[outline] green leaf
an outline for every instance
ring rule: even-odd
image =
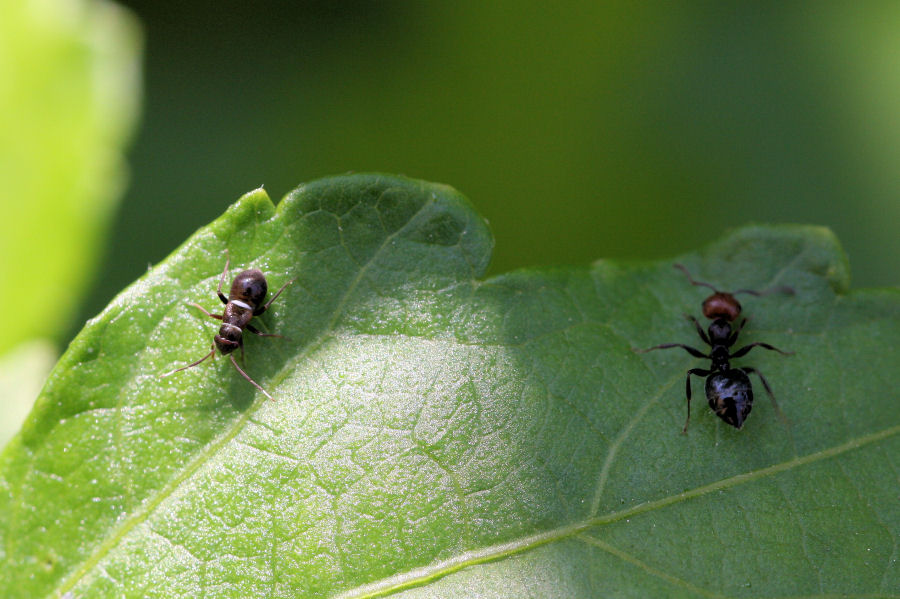
[[[55,1],[15,0],[2,3],[0,22],[0,205],[3,209],[0,230],[0,278],[5,288],[20,290],[15,301],[16,324],[6,328],[0,354],[15,349],[20,342],[36,337],[61,337],[94,273],[102,240],[124,186],[126,171],[122,152],[135,124],[140,84],[140,29],[130,13],[113,3],[84,0]],[[31,353],[27,350],[12,360],[19,363]],[[16,390],[6,386],[0,392],[11,394]]]
[[[43,338],[59,342],[70,326],[76,307],[91,281],[104,234],[122,190],[125,177],[122,151],[136,119],[139,85],[140,31],[128,12],[113,3],[84,0],[41,1],[17,0],[0,3],[0,205],[4,211],[0,224],[0,283],[15,296],[15,324],[6,328],[0,351],[0,399],[4,421],[0,426],[0,447],[6,444],[29,411],[59,351]]]
[[[896,381],[900,327],[900,294],[897,289],[849,292],[847,263],[831,233],[815,227],[747,227],[698,253],[679,257],[695,277],[727,290],[791,285],[796,295],[741,296],[748,322],[740,342],[763,341],[796,353],[788,357],[758,348],[738,362],[764,371],[787,419],[781,421],[757,382],[753,414],[739,432],[707,410],[698,381],[690,431],[683,436],[685,370],[709,365],[677,349],[639,354],[631,350],[668,342],[703,345],[683,313],[697,314],[708,289],[693,287],[670,262],[527,270],[481,281],[493,244],[488,230],[463,197],[446,187],[386,176],[360,175],[323,180],[297,189],[275,208],[263,191],[253,191],[124,292],[82,331],[58,364],[25,427],[0,458],[0,596],[7,597],[222,597],[375,596],[396,592],[409,597],[543,597],[898,596],[900,414]],[[220,358],[161,380],[159,375],[207,353],[217,323],[186,304],[196,301],[212,312],[221,306],[214,294],[228,251],[232,269],[262,268],[273,290],[296,278],[260,320],[260,327],[287,339],[247,337],[246,371],[276,398],[269,401]]]
[[[3,416],[0,426],[0,448],[7,443],[18,431],[28,414],[58,356],[57,349],[49,342],[42,340],[34,340],[20,345],[15,352],[9,353],[0,358],[0,412]]]

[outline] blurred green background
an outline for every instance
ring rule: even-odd
[[[496,240],[493,274],[528,265],[585,264],[599,258],[660,258],[703,245],[729,227],[749,222],[810,222],[834,228],[849,253],[855,286],[898,285],[900,267],[900,3],[664,2],[336,2],[325,1],[257,3],[131,0],[98,21],[118,23],[95,58],[114,65],[104,81],[122,86],[104,99],[84,129],[117,123],[100,167],[82,166],[82,140],[64,127],[79,110],[85,80],[98,90],[96,72],[77,79],[90,53],[67,51],[48,81],[24,96],[4,87],[8,65],[19,65],[18,73],[34,73],[44,38],[15,26],[0,27],[0,89],[7,104],[5,150],[0,156],[0,193],[8,228],[26,230],[14,206],[40,206],[34,222],[46,229],[43,238],[5,236],[3,287],[24,290],[19,338],[50,337],[60,348],[120,290],[246,192],[262,185],[276,201],[301,182],[348,171],[384,171],[451,184],[467,195],[491,224]],[[16,155],[24,147],[42,159],[37,137],[18,113],[49,97],[36,114],[67,148],[46,170],[18,168]],[[14,6],[41,5],[36,28],[53,19],[72,25],[73,6],[110,7],[85,0],[0,0],[4,21]],[[57,184],[42,194],[13,186],[27,174]],[[54,214],[60,222],[82,221],[82,228],[65,235],[42,224]],[[94,265],[45,267],[52,252]],[[104,199],[98,208],[71,191],[77,183],[84,196],[123,197],[120,206]],[[143,46],[143,94],[139,91],[141,42]],[[67,198],[71,205],[62,213],[55,202]],[[62,164],[76,181],[59,178]],[[137,97],[142,105],[141,121],[135,121]]]
[[[83,318],[98,312],[115,293],[244,193],[262,184],[275,200],[300,183],[333,173],[378,170],[447,183],[463,191],[489,220],[496,238],[493,273],[527,265],[584,264],[601,257],[662,257],[699,246],[729,227],[750,221],[815,223],[833,227],[849,251],[855,286],[896,285],[900,275],[900,3],[664,2],[307,2],[275,3],[126,1],[142,23],[146,40],[144,118],[130,155],[131,179],[108,245],[103,272],[83,310]]]

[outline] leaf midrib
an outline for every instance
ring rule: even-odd
[[[856,438],[839,445],[759,469],[740,474],[655,500],[642,503],[623,510],[608,513],[502,543],[465,552],[448,559],[342,592],[335,599],[366,599],[384,596],[404,589],[419,586],[467,567],[497,560],[533,549],[539,546],[566,539],[597,526],[609,524],[711,493],[736,487],[769,476],[778,474],[813,463],[835,457],[900,434],[900,425],[892,427]]]

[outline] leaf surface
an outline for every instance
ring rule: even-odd
[[[677,349],[640,354],[632,350],[667,342],[703,345],[684,313],[696,314],[709,289],[691,286],[670,261],[520,271],[482,281],[492,246],[490,231],[464,198],[447,187],[387,176],[355,175],[314,182],[291,193],[275,208],[262,190],[250,193],[123,293],[83,330],[60,361],[22,432],[0,457],[1,596],[294,597],[300,596],[543,597],[898,596],[900,416],[897,385],[900,294],[897,290],[849,291],[847,263],[831,233],[814,227],[747,227],[679,260],[698,278],[727,290],[790,285],[796,293],[741,297],[748,322],[739,344],[763,341],[796,353],[788,357],[758,348],[737,362],[765,372],[787,420],[781,421],[757,381],[753,414],[739,432],[707,410],[700,381],[695,381],[691,430],[683,436],[685,370],[709,365]],[[187,303],[220,311],[215,292],[228,250],[233,270],[255,267],[266,273],[271,291],[294,279],[258,325],[286,339],[247,336],[245,370],[276,398],[267,400],[220,358],[161,380],[158,375],[203,356],[218,324]]]

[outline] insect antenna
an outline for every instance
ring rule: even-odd
[[[777,286],[775,287],[771,287],[762,291],[758,291],[749,289],[742,289],[732,292],[732,295],[743,293],[749,294],[757,297],[767,295],[774,293],[784,293],[788,295],[795,295],[795,290],[788,286]]]
[[[672,266],[678,269],[684,273],[688,280],[692,285],[699,286],[703,286],[709,288],[718,293],[720,291],[712,285],[708,283],[695,280],[685,266],[679,263],[677,263]]]
[[[188,365],[171,371],[160,375],[160,378],[164,378],[173,374],[196,366],[203,362],[210,357],[214,357],[216,349],[213,344],[211,352],[206,355],[200,359]]]
[[[677,263],[672,266],[682,271],[692,285],[706,287],[711,289],[717,293],[723,293],[733,295],[741,294],[742,293],[752,295],[757,297],[767,295],[774,293],[784,293],[790,295],[795,295],[795,290],[788,286],[776,286],[760,291],[749,289],[741,289],[731,292],[722,292],[709,283],[695,280],[684,265]]]

